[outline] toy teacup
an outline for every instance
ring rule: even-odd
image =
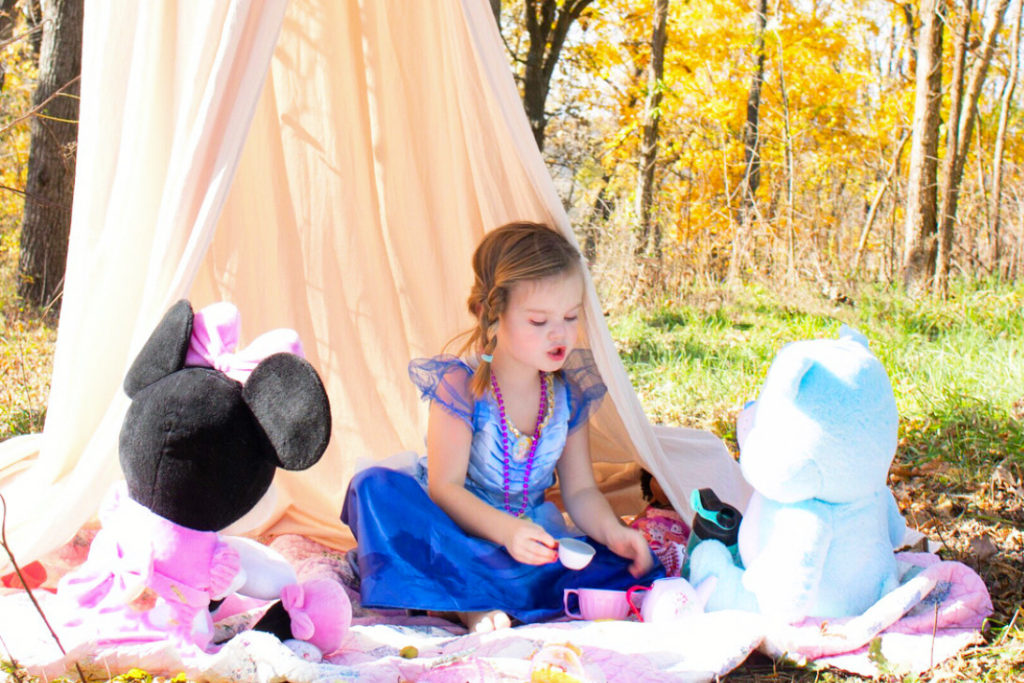
[[[717,582],[714,577],[705,580],[695,589],[687,580],[680,577],[666,577],[655,581],[649,586],[633,586],[627,592],[628,609],[642,622],[664,622],[675,621],[704,611],[704,607]],[[634,603],[634,595],[641,591],[649,591],[638,608]]]
[[[630,608],[626,591],[590,588],[571,588],[565,590],[563,596],[563,606],[566,615],[573,619],[597,620],[602,619],[623,619],[628,615]],[[578,600],[578,611],[574,612],[569,608],[570,598],[574,594]]]
[[[588,565],[596,553],[595,548],[583,541],[569,537],[565,537],[558,539],[558,557],[562,564],[569,569],[578,570],[582,569]]]

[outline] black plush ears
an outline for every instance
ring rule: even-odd
[[[288,470],[301,470],[312,466],[320,459],[328,444],[331,428],[331,418],[328,398],[324,387],[316,371],[304,358],[288,353],[279,353],[267,357],[255,368],[243,387],[243,398],[273,446],[278,458],[278,466]]]
[[[189,301],[182,299],[175,303],[167,312],[153,331],[134,361],[125,378],[123,386],[128,397],[134,397],[137,392],[164,377],[179,370],[183,367],[192,332],[193,320],[193,311]]]

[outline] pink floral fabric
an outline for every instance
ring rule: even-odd
[[[642,533],[653,551],[665,568],[667,576],[680,576],[685,555],[685,550],[691,529],[673,509],[660,508],[650,505],[628,525]]]

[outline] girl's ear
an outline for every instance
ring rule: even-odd
[[[183,367],[192,332],[193,320],[193,311],[189,301],[182,299],[175,303],[165,314],[137,355],[124,380],[123,387],[128,397],[134,397],[137,392]]]
[[[301,357],[288,353],[276,353],[259,363],[246,382],[242,391],[243,398],[274,448],[279,466],[289,470],[301,470],[313,466],[326,450],[331,430],[331,418],[329,402],[324,386],[312,365]]]

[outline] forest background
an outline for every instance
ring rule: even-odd
[[[620,274],[624,249],[657,262],[668,290],[698,278],[713,281],[741,277],[810,282],[840,293],[848,280],[899,283],[914,293],[929,289],[939,269],[967,278],[1019,279],[1024,270],[1021,168],[1024,152],[1017,87],[1020,19],[1017,1],[948,2],[738,0],[594,2],[563,2],[560,12],[580,14],[568,32],[543,111],[530,111],[533,54],[540,29],[517,30],[517,18],[557,4],[548,2],[506,3],[502,22],[535,132],[593,262],[608,261]],[[940,256],[941,230],[950,227],[951,246]]]
[[[735,409],[754,394],[773,355],[786,340],[833,335],[840,320],[865,330],[892,377],[901,414],[901,440],[890,482],[912,523],[943,542],[942,556],[967,562],[983,575],[997,605],[981,644],[931,676],[1006,679],[1024,675],[1024,637],[1020,624],[1024,554],[1024,429],[1024,132],[1019,71],[1022,0],[490,0],[523,100],[524,109],[595,277],[623,361],[652,421],[711,428],[733,445]],[[0,438],[42,429],[62,283],[75,169],[75,124],[83,0],[0,0],[0,370]],[[766,673],[748,664],[741,676],[776,680],[780,670],[769,663]],[[786,677],[804,680],[834,675],[783,668]]]

